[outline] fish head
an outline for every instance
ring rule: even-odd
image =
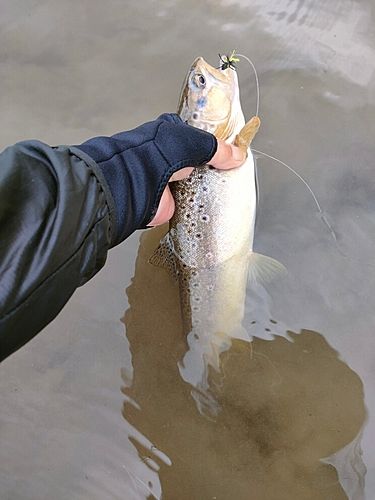
[[[238,79],[236,71],[230,68],[222,69],[215,68],[206,62],[202,57],[198,57],[191,66],[185,79],[181,93],[178,110],[181,119],[190,125],[207,131],[224,140],[231,140],[243,125],[244,119],[240,104]]]

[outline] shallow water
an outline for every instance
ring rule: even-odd
[[[260,77],[262,126],[253,147],[285,160],[309,181],[337,238],[336,242],[322,221],[305,187],[288,170],[264,158],[257,159],[261,192],[254,249],[282,261],[289,275],[257,289],[248,288],[243,326],[254,341],[234,340],[220,358],[222,374],[209,369],[208,380],[218,413],[203,411],[191,386],[177,368],[187,349],[180,318],[177,286],[164,270],[149,266],[147,261],[164,229],[145,232],[139,244],[139,233],[110,252],[106,267],[88,284],[77,292],[59,317],[31,342],[0,366],[0,487],[2,499],[164,499],[323,500],[375,498],[375,345],[374,180],[375,53],[374,8],[371,1],[302,1],[143,2],[138,4],[118,1],[0,1],[0,146],[26,138],[37,138],[52,144],[75,143],[94,135],[114,133],[176,108],[180,86],[189,64],[198,54],[215,64],[218,53],[235,48],[253,59]],[[254,78],[244,62],[239,67],[244,111],[249,118],[255,108]]]

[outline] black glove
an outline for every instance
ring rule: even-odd
[[[146,123],[130,131],[119,133],[111,137],[98,137],[91,139],[76,147],[92,158],[98,165],[108,184],[113,197],[116,213],[116,226],[112,240],[112,246],[119,243],[137,229],[145,228],[155,215],[162,194],[172,174],[184,167],[189,166],[196,167],[206,164],[215,154],[217,147],[217,140],[213,135],[184,123],[177,114],[163,114],[157,120]]]

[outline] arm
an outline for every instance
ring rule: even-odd
[[[146,227],[156,213],[159,202],[170,177],[185,166],[197,166],[207,163],[216,152],[217,142],[212,135],[184,124],[176,115],[162,115],[159,119],[145,124],[130,132],[124,132],[111,137],[94,138],[77,147],[62,146],[52,147],[37,141],[22,142],[6,149],[0,156],[0,361],[11,354],[34,336],[55,317],[78,287],[86,282],[98,272],[105,262],[108,249],[118,244],[137,229]]]

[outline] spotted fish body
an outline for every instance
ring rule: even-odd
[[[184,318],[191,316],[189,309],[200,300],[194,290],[198,288],[193,278],[199,270],[212,269],[234,257],[252,250],[256,209],[256,188],[253,155],[248,149],[247,161],[240,168],[226,171],[213,169],[209,166],[194,170],[187,179],[171,183],[171,189],[175,199],[175,212],[170,223],[170,230],[164,242],[165,246],[164,258],[175,261],[170,265],[179,276]],[[237,73],[233,69],[219,70],[212,67],[200,57],[191,66],[182,89],[179,106],[179,113],[182,119],[191,125],[209,131],[221,139],[233,142],[245,123],[240,103]]]
[[[249,260],[253,245],[257,200],[255,171],[253,157],[248,145],[259,126],[259,119],[253,118],[250,128],[246,125],[240,103],[238,80],[236,72],[230,68],[223,70],[215,69],[199,57],[190,68],[183,86],[178,111],[182,119],[189,124],[213,133],[216,137],[238,145],[247,151],[247,159],[241,167],[231,170],[217,170],[207,165],[203,168],[195,169],[187,179],[170,184],[175,201],[175,212],[170,222],[169,231],[150,262],[168,267],[179,279],[184,329],[188,336],[189,349],[180,367],[183,377],[202,391],[207,380],[206,374],[208,364],[219,370],[219,354],[230,345],[230,337],[244,337],[241,322],[243,316]]]

